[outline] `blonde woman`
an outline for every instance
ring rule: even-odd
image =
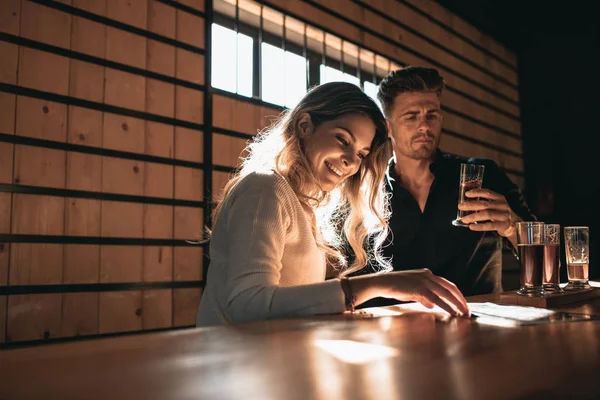
[[[388,260],[381,257],[380,248],[387,234],[388,202],[382,185],[391,151],[384,117],[375,103],[356,86],[348,83],[335,82],[321,85],[310,90],[295,108],[284,113],[277,122],[259,135],[253,142],[239,172],[226,185],[222,200],[215,209],[207,281],[198,312],[197,326],[205,326],[320,314],[341,313],[375,297],[386,297],[406,301],[417,301],[428,307],[438,306],[453,315],[470,315],[465,299],[453,284],[424,270],[393,272]],[[348,278],[349,274],[363,268],[367,263],[377,266],[379,273]],[[325,280],[327,266],[337,270],[338,278]],[[352,263],[346,263],[345,246],[352,257]]]

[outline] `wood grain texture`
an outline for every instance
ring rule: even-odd
[[[19,46],[11,43],[5,42],[0,42],[0,54],[2,54],[2,58],[0,58],[0,82],[3,82],[12,84],[16,84],[17,80],[18,60]],[[8,94],[3,94],[4,97],[8,96]],[[14,98],[14,94],[10,97]],[[14,104],[13,106],[13,112],[14,110]]]
[[[0,296],[0,343],[1,343],[5,342],[6,326],[7,303],[8,296]]]
[[[360,1],[381,12],[385,12],[389,16],[400,21],[405,25],[424,35],[429,39],[434,41],[447,49],[460,54],[480,66],[488,68],[493,72],[505,77],[514,83],[518,82],[517,72],[505,63],[513,66],[516,64],[510,60],[509,56],[505,59],[500,56],[501,62],[487,53],[483,52],[472,44],[454,35],[453,33],[441,26],[431,22],[427,17],[427,15],[423,15],[401,2],[397,2],[393,7],[388,7],[386,0],[362,0]],[[480,36],[468,39],[478,40]],[[406,38],[402,35],[401,39]]]
[[[181,10],[176,10],[176,39],[180,41],[199,48],[204,48],[204,19]]]
[[[194,325],[200,300],[202,293],[202,289],[198,288],[188,288],[184,289],[173,289],[173,326],[187,326]]]
[[[70,48],[71,21],[72,17],[68,14],[58,10],[28,1],[22,1],[21,20],[21,24],[20,35],[25,38],[42,42],[64,48]]]
[[[61,326],[60,335],[63,337],[70,337],[84,335],[98,334],[98,311],[99,293],[68,293],[62,295],[62,305]]]
[[[513,88],[490,75],[484,72],[490,67],[483,70],[476,68],[451,54],[441,49],[401,26],[349,0],[317,0],[316,2],[331,10],[360,23],[364,26],[399,43],[424,55],[431,60],[447,68],[457,71],[508,96],[518,96],[518,92]],[[516,74],[513,72],[502,77],[512,84],[516,84]],[[389,5],[383,9],[393,9],[396,7]],[[408,18],[404,15],[400,22]],[[424,59],[420,64],[427,63]],[[389,11],[382,11],[387,15]]]
[[[16,109],[16,133],[17,135],[64,142],[66,138],[67,126],[67,107],[66,105],[45,100],[21,96],[17,96]]]
[[[248,156],[247,152],[244,151],[250,140],[235,137],[217,134],[213,134],[213,162],[218,165],[233,167],[237,167],[241,165],[241,157]]]
[[[251,396],[264,399],[296,398],[301,399],[363,399],[367,398],[388,399],[396,398],[433,399],[596,398],[600,392],[600,383],[595,379],[600,365],[600,325],[597,321],[549,324],[516,328],[506,328],[480,324],[474,320],[453,318],[444,320],[427,313],[410,312],[391,316],[374,317],[369,313],[319,316],[310,318],[277,320],[226,327],[204,328],[12,350],[5,352],[0,359],[0,367],[7,372],[0,389],[0,396],[13,399],[78,398],[98,399],[195,398],[237,398]],[[132,294],[129,309],[122,308],[124,323],[137,303],[137,295]],[[183,321],[178,313],[181,305],[177,294],[174,300],[175,325]],[[589,312],[600,313],[600,301],[584,304]],[[27,384],[32,374],[40,377],[34,385]],[[497,296],[481,296],[476,301],[494,300]],[[198,290],[186,289],[191,296],[199,294]],[[382,310],[395,314],[393,305]]]
[[[205,1],[203,0],[176,0],[177,2],[192,8],[199,11],[204,11]]]
[[[12,201],[12,193],[0,193],[0,234],[6,234],[10,232],[10,213]],[[0,285],[6,285],[8,282],[10,251],[10,244],[0,242]],[[3,313],[1,316],[6,316]]]
[[[99,294],[99,333],[122,332],[137,330],[142,329],[142,291],[129,291],[127,292],[104,292]]]
[[[203,267],[203,263],[202,248],[198,247],[174,247],[174,253],[173,280],[178,281],[194,281],[201,280],[203,277],[202,273]],[[198,238],[201,232],[197,232],[192,238]]]
[[[177,159],[201,163],[203,159],[204,142],[203,141],[203,132],[180,127],[176,127],[175,132],[175,158]]]
[[[201,201],[203,200],[202,194],[203,190],[203,170],[184,167],[175,167],[175,198],[184,200]]]
[[[451,13],[436,1],[428,0],[407,0],[407,2],[415,6],[422,11],[439,21],[450,27],[466,37],[477,43],[481,47],[485,48],[509,63],[516,67],[518,62],[516,54],[508,49],[492,38],[479,31],[473,26],[461,18]]]
[[[163,157],[172,158],[174,154],[174,135],[175,127],[165,124],[146,121],[145,149],[146,154],[154,155]]]
[[[20,47],[18,84],[33,89],[64,95],[68,95],[69,69],[69,58],[25,47]]]
[[[176,9],[155,0],[150,0],[148,3],[148,30],[150,31],[172,39],[175,38],[176,30]]]
[[[144,246],[143,251],[143,282],[165,282],[173,280],[173,275],[174,263],[173,256],[174,248],[165,246]]]
[[[104,24],[80,17],[73,17],[71,41],[71,50],[100,58],[106,58],[106,34],[107,28]],[[103,7],[97,10],[97,14],[104,15]],[[100,5],[103,1],[91,2]]]
[[[148,40],[147,47],[147,69],[150,71],[162,74],[168,76],[175,76],[175,47],[159,42],[152,40]]]
[[[20,28],[21,22],[21,6],[22,0],[5,0],[0,3],[0,31],[3,32],[15,35],[19,35]]]
[[[15,146],[10,143],[0,143],[0,183],[12,183],[13,177],[13,170],[14,150]]]
[[[55,338],[60,336],[62,299],[60,294],[38,294],[34,295],[14,295],[8,296],[8,303],[6,327],[6,341],[37,340],[47,338]]]
[[[162,290],[148,290],[143,292],[142,305],[142,323],[143,329],[151,329],[166,328],[172,326],[172,290],[168,289]]]

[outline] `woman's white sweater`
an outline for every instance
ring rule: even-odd
[[[206,285],[200,304],[197,317],[197,326],[205,326],[254,321],[278,318],[343,312],[345,308],[344,295],[338,279],[325,280],[326,266],[324,253],[318,248],[308,218],[292,188],[282,176],[275,172],[253,173],[243,178],[225,199],[214,229],[210,244],[210,261]]]

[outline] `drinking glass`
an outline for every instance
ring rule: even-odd
[[[520,264],[520,288],[517,292],[518,295],[531,296],[545,296],[545,291],[543,285],[544,240],[544,223],[537,221],[523,221],[516,224],[517,232],[517,244],[519,252]]]
[[[567,266],[568,283],[563,290],[571,290],[590,289],[589,280],[589,227],[585,226],[569,226],[564,228],[565,245]]]
[[[544,291],[548,294],[562,294],[563,290],[559,287],[560,281],[560,224],[544,224],[544,240],[543,283]]]
[[[481,189],[485,167],[484,165],[471,164],[461,163],[459,183],[459,196],[458,205],[468,200],[469,200],[464,193],[474,189]],[[455,226],[468,227],[469,224],[462,222],[462,218],[467,215],[474,213],[474,211],[468,211],[458,210],[456,219],[451,223]]]

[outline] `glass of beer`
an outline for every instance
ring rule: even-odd
[[[517,292],[518,295],[529,296],[544,296],[545,292],[543,284],[544,243],[544,223],[537,221],[525,221],[516,223],[517,233],[517,243],[520,261],[520,288]]]
[[[560,286],[560,224],[544,224],[544,240],[543,285],[546,294],[560,294],[564,293]]]
[[[563,290],[578,290],[591,288],[588,282],[589,276],[589,227],[585,226],[570,226],[564,228],[565,245],[567,266],[568,283]]]
[[[462,163],[460,168],[459,191],[458,205],[468,200],[465,194],[467,192],[474,189],[480,189],[482,186],[485,165],[470,164]],[[466,211],[458,210],[456,219],[451,223],[456,226],[468,227],[469,224],[462,222],[462,218],[467,215],[474,213],[474,211]]]

